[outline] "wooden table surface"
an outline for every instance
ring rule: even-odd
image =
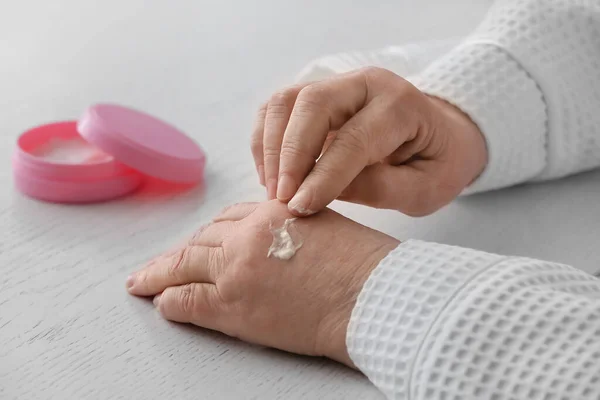
[[[149,301],[129,296],[123,288],[126,276],[151,256],[175,244],[226,205],[236,201],[262,200],[265,195],[255,175],[248,144],[254,111],[273,89],[289,82],[309,60],[326,53],[466,34],[482,16],[490,1],[405,0],[364,2],[333,1],[63,0],[0,0],[0,160],[0,278],[0,399],[352,399],[379,399],[383,396],[360,374],[325,360],[299,357],[245,344],[209,331],[162,321]],[[130,105],[166,119],[192,135],[206,150],[209,158],[205,184],[191,191],[173,191],[150,184],[131,197],[103,204],[76,206],[51,205],[26,198],[13,189],[10,159],[17,135],[28,127],[45,122],[77,118],[87,105],[103,101]],[[532,185],[458,200],[432,217],[413,219],[396,213],[337,203],[333,207],[358,221],[402,239],[411,237],[467,246],[490,251],[556,260],[594,271],[598,265],[600,218],[600,172],[593,172],[552,183]]]

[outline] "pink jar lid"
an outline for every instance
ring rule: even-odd
[[[24,132],[19,138],[13,160],[13,167],[16,187],[27,195],[47,201],[72,203],[105,201],[124,195],[136,189],[143,180],[143,175],[149,175],[157,178],[180,183],[197,183],[202,179],[205,162],[204,154],[197,144],[180,131],[162,121],[141,112],[115,105],[101,104],[89,108],[78,122],[72,121],[54,123],[37,127]]]
[[[190,138],[174,127],[150,115],[131,109],[120,106],[107,104],[99,104],[88,108],[78,123],[78,130],[85,139],[123,163],[135,169],[153,177],[179,183],[197,183],[202,179],[205,162],[205,155],[198,145]]]

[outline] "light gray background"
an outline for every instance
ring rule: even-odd
[[[72,0],[0,0],[0,182],[3,188],[0,194],[0,399],[144,399],[277,398],[378,399],[382,396],[358,373],[323,360],[298,357],[247,345],[204,330],[164,322],[148,301],[128,296],[124,289],[125,276],[151,256],[178,242],[229,202],[264,199],[247,147],[255,108],[277,87],[290,82],[307,61],[326,53],[466,34],[484,14],[490,0],[443,1],[439,0],[322,1]],[[17,134],[28,127],[50,121],[76,118],[88,104],[102,101],[118,102],[151,112],[172,122],[193,136],[206,149],[209,160],[205,186],[186,193],[162,193],[153,185],[130,197],[102,205],[64,206],[40,203],[23,197],[12,189],[10,159]],[[459,200],[430,218],[412,219],[395,213],[336,203],[334,208],[363,223],[402,239],[410,237],[461,245],[497,252],[557,260],[591,271],[597,267],[600,220],[600,175],[597,171],[557,182],[522,187]]]

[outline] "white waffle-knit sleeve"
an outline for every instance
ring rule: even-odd
[[[553,179],[600,166],[600,0],[497,0],[477,29],[457,46],[454,40],[425,43],[418,50],[410,46],[365,52],[355,52],[324,57],[310,64],[301,75],[301,80],[309,80],[368,65],[381,66],[405,77],[424,92],[447,100],[468,114],[485,136],[489,154],[489,162],[483,173],[464,193],[470,193],[505,187],[529,181]]]
[[[504,187],[532,180],[552,179],[600,166],[600,40],[600,0],[498,0],[475,32],[460,45],[436,61],[413,79],[413,83],[427,93],[443,98],[459,107],[478,124],[487,141],[489,154],[489,163],[483,174],[468,190],[472,192]]]
[[[557,399],[600,399],[600,280],[584,272],[565,265],[524,258],[511,258],[468,249],[418,241],[409,241],[402,244],[388,255],[371,274],[359,296],[348,327],[347,344],[350,357],[358,368],[390,399],[424,400],[429,399]]]

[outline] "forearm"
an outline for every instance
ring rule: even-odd
[[[456,398],[555,398],[595,399],[600,395],[600,382],[593,373],[600,367],[600,331],[596,327],[600,314],[600,281],[585,273],[564,265],[525,258],[511,258],[468,249],[416,241],[409,241],[402,244],[380,263],[364,286],[353,312],[347,335],[349,354],[356,366],[390,398],[409,399]]]

